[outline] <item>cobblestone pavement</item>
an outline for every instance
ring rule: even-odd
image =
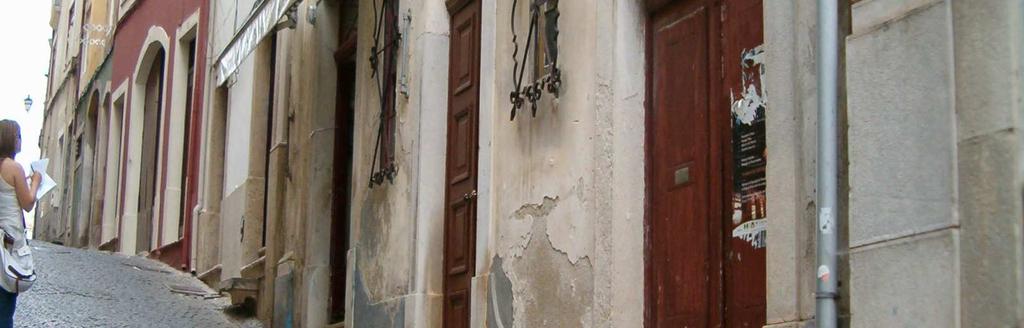
[[[229,301],[224,297],[218,297],[199,280],[159,262],[144,258],[70,248],[32,240],[33,250],[39,277],[32,289],[19,296],[15,320],[16,327],[261,327],[254,319],[240,320],[227,316],[223,311]],[[189,295],[173,292],[169,286],[180,288],[185,287],[208,296]]]

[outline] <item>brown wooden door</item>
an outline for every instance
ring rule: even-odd
[[[476,194],[478,142],[480,20],[480,0],[470,0],[451,5],[451,38],[450,42],[448,126],[447,141],[444,241],[444,303],[443,320],[445,328],[460,328],[469,327],[470,310],[470,286],[475,268]]]
[[[747,240],[732,238],[733,168],[730,89],[739,88],[741,55],[761,44],[760,0],[719,1],[707,0],[676,1],[650,1],[658,4],[651,13],[648,28],[648,166],[647,179],[648,197],[646,319],[648,327],[761,327],[765,321],[765,297],[764,248],[754,248]]]
[[[154,60],[145,87],[145,91],[142,136],[142,147],[139,189],[137,238],[136,251],[143,252],[151,250],[156,186],[156,160],[159,140],[160,114],[162,108],[163,82],[164,73],[163,68],[164,56],[162,52]]]

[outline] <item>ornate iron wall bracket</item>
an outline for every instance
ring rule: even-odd
[[[374,20],[373,45],[368,59],[371,69],[371,77],[374,78],[378,93],[380,107],[377,137],[375,143],[371,167],[369,187],[382,184],[386,181],[393,182],[397,172],[393,154],[395,127],[386,125],[390,116],[394,115],[395,103],[394,95],[396,86],[396,64],[398,53],[398,48],[403,36],[399,30],[398,21],[398,0],[381,0],[381,6],[378,12],[377,0],[373,0],[374,4]]]
[[[516,9],[518,0],[514,0],[511,19],[514,49],[513,55],[514,65],[513,71],[515,84],[515,89],[510,94],[510,101],[512,105],[510,120],[514,120],[518,111],[529,101],[532,116],[536,117],[537,104],[545,91],[558,98],[562,81],[562,74],[558,66],[558,19],[560,15],[558,8],[558,0],[531,0],[530,7],[530,24],[525,48],[520,61],[519,52],[518,36],[515,32]],[[543,57],[539,57],[542,63],[534,62],[534,65],[543,65],[543,76],[536,77],[533,83],[523,84],[522,81],[526,73],[526,69],[531,49],[534,48],[535,42],[538,46],[543,46]]]

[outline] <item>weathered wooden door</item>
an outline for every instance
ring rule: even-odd
[[[451,22],[447,130],[447,142],[444,239],[444,297],[443,326],[447,328],[460,328],[469,327],[470,309],[470,285],[475,269],[476,196],[478,144],[480,15],[480,0],[450,1]]]
[[[743,239],[732,238],[733,195],[731,103],[728,90],[739,88],[741,56],[761,44],[760,0],[715,1],[711,0],[675,1],[649,1],[650,17],[648,24],[648,83],[647,182],[649,207],[647,233],[646,287],[647,301],[646,319],[648,327],[761,327],[764,323],[764,250]]]
[[[162,108],[163,84],[163,68],[164,56],[162,51],[154,60],[145,85],[145,93],[143,113],[142,139],[139,189],[137,234],[136,252],[151,251],[156,183],[156,163],[160,122],[160,112]]]

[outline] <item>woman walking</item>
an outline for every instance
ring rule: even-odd
[[[3,247],[11,247],[8,249],[19,249],[26,245],[26,238],[24,212],[33,209],[36,200],[35,196],[40,184],[41,178],[40,174],[33,171],[29,180],[21,165],[13,159],[21,149],[21,138],[19,125],[14,120],[0,120],[0,229],[3,233]],[[18,294],[0,288],[0,328],[13,327],[13,321]]]

